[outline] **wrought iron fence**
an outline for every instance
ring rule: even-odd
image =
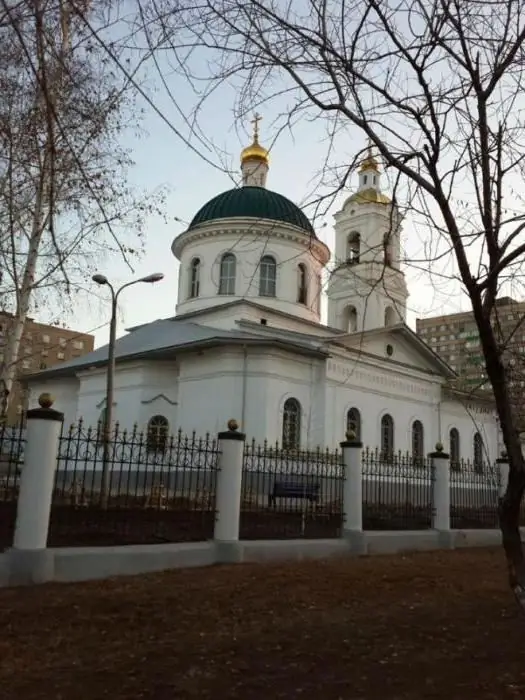
[[[396,530],[425,529],[431,527],[432,511],[432,471],[430,459],[402,452],[385,454],[379,449],[374,450],[367,448],[362,452],[363,530]]]
[[[20,471],[23,464],[25,444],[25,426],[21,423],[15,426],[7,426],[0,423],[0,550],[11,546],[13,537],[16,514],[16,505],[18,496]]]
[[[181,433],[156,440],[135,428],[129,432],[116,425],[108,444],[109,458],[104,466],[102,430],[85,427],[81,422],[62,432],[60,439],[48,541],[49,546],[65,546],[104,545],[206,540],[212,537],[215,517],[216,471],[219,451],[217,441],[208,435],[201,439],[194,433],[190,436]]]
[[[498,527],[498,504],[499,470],[487,464],[479,465],[467,460],[460,460],[450,472],[450,498],[451,508],[450,512],[452,529],[475,529],[494,528]]]
[[[341,452],[337,450],[323,450],[319,448],[311,451],[285,450],[278,445],[258,444],[253,441],[245,445],[242,480],[240,530],[240,539],[328,538],[337,537],[341,534],[342,520],[343,470]]]

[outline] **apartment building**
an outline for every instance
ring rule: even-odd
[[[478,332],[472,311],[416,320],[416,331],[426,343],[450,365],[459,375],[458,383],[462,388],[488,390],[484,359],[481,349]],[[501,331],[500,337],[505,347],[504,356],[512,372],[511,391],[520,407],[521,419],[525,430],[525,407],[523,401],[523,393],[525,386],[525,302],[519,302],[509,297],[503,297],[497,301],[493,323],[497,322]]]
[[[35,372],[83,355],[92,351],[94,347],[94,336],[55,326],[36,322],[32,319],[28,319],[26,323],[16,369],[17,376],[21,377],[25,374]],[[7,415],[7,422],[11,424],[18,422],[27,407],[27,394],[20,382],[16,381],[13,387],[13,394],[10,398],[9,407]],[[0,312],[0,365],[4,361],[3,348],[7,340],[13,316],[5,312]]]

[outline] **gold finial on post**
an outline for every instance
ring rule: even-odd
[[[254,117],[251,121],[254,127],[253,131],[253,135],[254,143],[258,145],[259,131],[259,123],[262,119],[262,117],[259,113],[255,112]]]
[[[54,402],[54,398],[50,393],[46,392],[43,392],[38,398],[38,402],[40,407],[43,408],[51,408]]]

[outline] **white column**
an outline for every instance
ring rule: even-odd
[[[344,469],[343,494],[343,536],[348,532],[362,532],[363,528],[362,517],[362,443],[355,439],[354,433],[347,433],[347,440],[340,443],[342,449]]]
[[[441,531],[450,531],[450,460],[449,455],[444,452],[441,444],[437,442],[436,451],[430,454],[433,481],[432,486],[432,528]]]
[[[510,469],[508,457],[506,452],[502,452],[502,456],[496,460],[498,467],[499,474],[498,493],[499,499],[504,497],[507,489],[509,476],[509,469]]]
[[[214,540],[222,542],[231,542],[238,541],[239,533],[242,471],[245,440],[245,434],[239,432],[237,422],[233,419],[228,422],[228,430],[218,434],[219,447],[220,451],[216,493],[216,519],[214,531]]]
[[[60,437],[64,414],[51,408],[53,401],[49,394],[42,394],[39,398],[40,408],[30,409],[26,415],[27,419],[26,442],[23,467],[21,473],[13,547],[14,549],[27,551],[42,550],[46,548],[49,525],[49,521]]]

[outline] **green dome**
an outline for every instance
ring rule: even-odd
[[[285,197],[279,194],[261,187],[251,186],[240,187],[222,193],[212,199],[201,208],[190,223],[189,230],[205,222],[228,218],[249,217],[278,221],[294,225],[311,235],[315,236],[315,232],[309,220],[299,207]]]

